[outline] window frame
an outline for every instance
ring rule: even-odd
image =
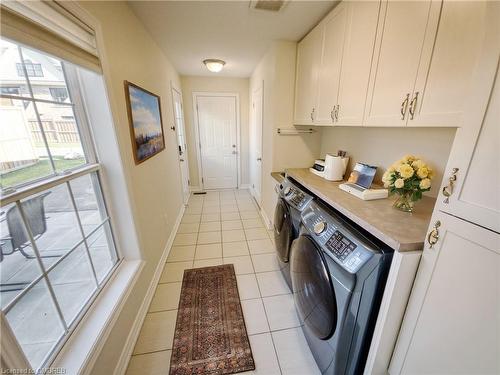
[[[23,228],[27,233],[41,272],[2,309],[2,325],[6,319],[6,315],[17,303],[26,294],[34,287],[45,280],[51,301],[56,308],[59,319],[63,326],[64,332],[47,354],[40,365],[42,368],[50,365],[59,354],[70,337],[94,302],[125,259],[115,236],[112,214],[109,206],[106,200],[104,183],[102,179],[102,165],[99,163],[90,125],[88,119],[77,67],[60,59],[68,96],[70,103],[36,98],[32,88],[22,51],[23,45],[15,41],[8,40],[18,46],[18,50],[21,58],[21,63],[25,75],[29,96],[5,94],[0,93],[0,99],[10,99],[33,103],[36,118],[52,168],[52,174],[31,180],[0,191],[0,207],[15,203],[19,210],[23,224]],[[83,238],[70,249],[53,264],[49,266],[44,266],[37,249],[37,244],[30,231],[29,225],[24,215],[21,200],[50,189],[66,184],[71,202],[71,207],[75,212],[79,229]],[[78,313],[68,323],[64,317],[57,298],[52,288],[49,276],[51,271],[83,245],[86,253],[90,258],[90,248],[86,243],[88,238],[100,230],[107,231],[106,236],[111,235],[111,241],[108,241],[109,251],[114,252],[114,263],[100,282],[97,278],[92,260],[90,260],[96,284],[95,288],[87,299],[83,303]],[[85,158],[85,164],[81,165],[59,172],[55,167],[40,116],[36,107],[37,102],[66,106],[72,108]],[[88,233],[84,233],[78,208],[76,204],[70,182],[82,176],[89,176],[99,191],[96,195],[97,202],[100,211],[104,207],[106,218]],[[42,50],[38,52],[51,56]]]

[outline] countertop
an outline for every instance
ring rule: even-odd
[[[312,173],[307,169],[287,169],[286,174],[301,184],[329,205],[339,211],[360,226],[395,250],[400,252],[416,250],[422,250],[435,202],[435,198],[425,197],[416,203],[413,213],[401,212],[391,206],[395,198],[382,199],[369,201],[364,201],[337,188],[343,181],[338,182],[328,181]]]
[[[271,176],[279,183],[280,183],[284,180],[285,176],[285,172],[271,172]]]

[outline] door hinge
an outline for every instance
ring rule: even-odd
[[[202,176],[202,183],[204,183],[204,178]]]

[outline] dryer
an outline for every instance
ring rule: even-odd
[[[330,375],[347,374],[362,374],[364,368],[393,253],[390,248],[352,223],[348,219],[317,201],[313,201],[302,213],[302,223],[299,237],[294,241],[291,251],[290,269],[296,307],[307,342],[322,373]]]
[[[289,263],[290,251],[293,240],[298,237],[300,228],[301,218],[301,213],[314,198],[308,193],[297,183],[286,177],[277,187],[278,199],[275,210],[274,219],[274,236],[277,255],[281,271],[290,289],[292,289],[290,274]]]

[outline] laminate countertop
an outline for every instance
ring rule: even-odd
[[[285,176],[285,172],[271,172],[271,176],[279,183],[280,183],[284,180]]]
[[[404,212],[391,207],[395,198],[382,199],[369,201],[364,201],[338,188],[343,181],[338,182],[328,181],[312,173],[307,169],[287,169],[285,174],[295,180],[332,207],[340,212],[373,235],[397,251],[403,252],[423,249],[427,231],[436,199],[424,196],[422,200],[416,202],[413,214]]]

